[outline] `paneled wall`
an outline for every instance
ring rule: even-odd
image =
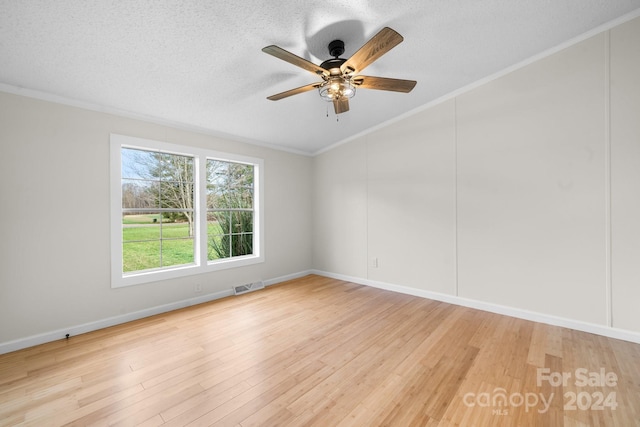
[[[473,300],[576,321],[640,332],[640,224],[640,48],[640,19],[635,19],[518,69],[400,121],[316,156],[314,212],[323,212],[315,219],[314,266],[322,271]],[[326,217],[339,228],[324,227],[321,240],[317,234]],[[351,250],[364,250],[367,258],[351,256]],[[344,209],[357,202],[358,210]]]

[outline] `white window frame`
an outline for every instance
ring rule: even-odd
[[[110,182],[111,228],[111,287],[116,288],[233,268],[264,262],[264,216],[263,201],[264,163],[262,159],[229,153],[116,134],[110,134]],[[122,248],[122,206],[121,153],[122,148],[129,148],[147,150],[194,157],[194,182],[196,222],[194,224],[194,263],[163,268],[158,270],[151,270],[123,273]],[[254,199],[253,254],[209,261],[207,257],[207,187],[206,164],[207,158],[231,162],[249,164],[254,167]]]

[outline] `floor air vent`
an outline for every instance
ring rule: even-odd
[[[234,293],[235,295],[239,295],[264,288],[264,283],[261,281],[257,282],[255,282],[248,284],[236,286],[232,289],[234,289]]]

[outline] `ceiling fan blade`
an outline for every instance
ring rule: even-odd
[[[309,61],[279,47],[274,45],[269,45],[271,46],[264,47],[262,51],[275,57],[290,63],[294,65],[304,69],[312,73],[319,75],[323,75],[328,76],[330,72],[316,65]]]
[[[356,74],[360,72],[369,65],[403,41],[403,37],[393,29],[385,27],[366,43],[340,67],[343,73],[351,73]]]
[[[348,98],[342,97],[344,98],[335,99],[333,100],[334,108],[336,114],[340,114],[349,111],[349,103]]]
[[[274,101],[278,100],[294,95],[312,90],[317,88],[321,86],[323,82],[314,83],[300,87],[283,92],[267,97],[267,99]]]
[[[415,86],[417,82],[412,80],[408,80],[388,78],[381,77],[363,76],[359,75],[351,79],[351,82],[359,88],[380,90],[401,92],[406,93],[410,92]]]

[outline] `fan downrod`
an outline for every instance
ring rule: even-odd
[[[335,58],[337,58],[343,54],[345,50],[344,46],[345,46],[343,41],[341,40],[332,40],[334,41],[330,42],[328,46],[329,54]]]

